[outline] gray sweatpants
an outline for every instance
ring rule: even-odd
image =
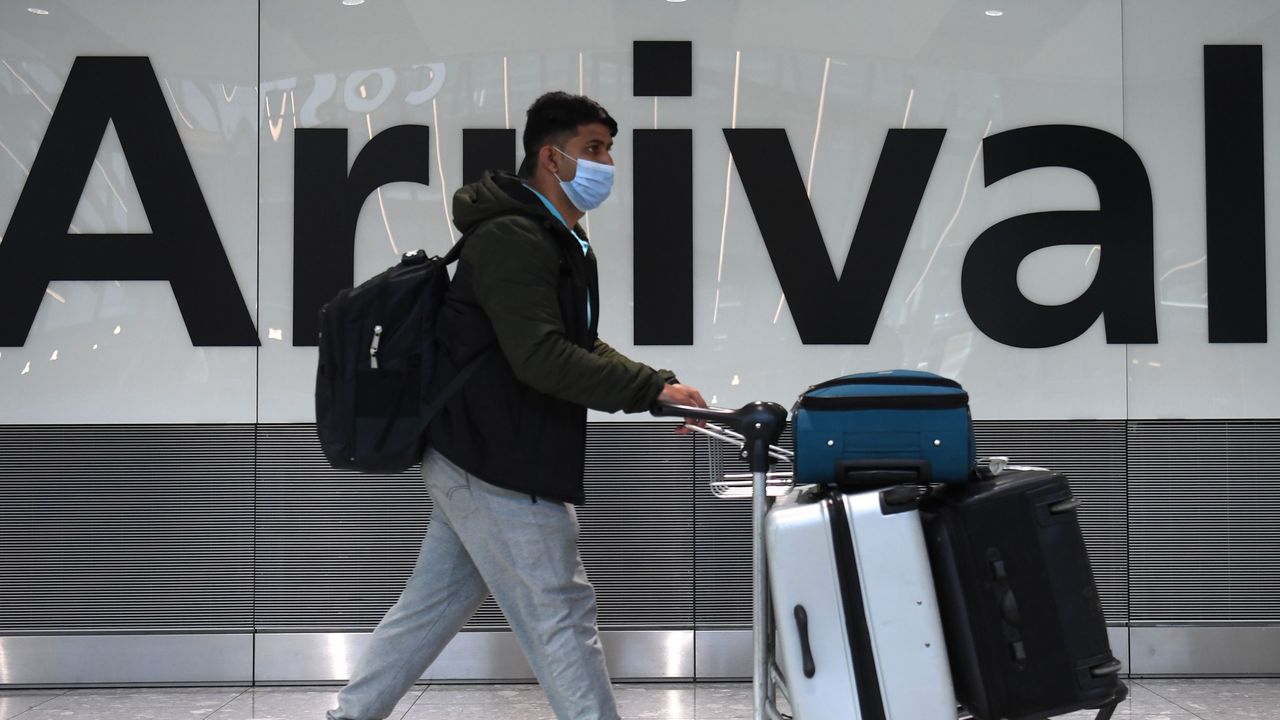
[[[587,578],[577,550],[578,524],[573,506],[499,488],[471,476],[434,451],[428,451],[423,463],[423,474],[435,507],[414,571],[399,599],[377,626],[347,685],[338,695],[338,707],[328,712],[328,720],[372,720],[385,718],[465,623],[491,590],[505,615],[556,714],[562,720],[616,720],[618,714],[597,631],[595,593]]]

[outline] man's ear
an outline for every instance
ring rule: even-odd
[[[559,161],[558,155],[555,150],[551,145],[544,145],[539,151],[539,157],[540,165],[546,168],[558,177]]]

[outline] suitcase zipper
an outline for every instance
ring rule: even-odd
[[[963,408],[968,405],[968,393],[961,392],[942,395],[898,395],[843,397],[820,397],[804,396],[798,403],[801,408],[819,410],[922,410]]]
[[[883,376],[870,376],[866,377],[839,378],[823,382],[810,387],[809,391],[833,387],[856,385],[874,385],[921,386],[944,387],[963,389],[959,383],[951,379],[940,377],[905,377]]]
[[[837,579],[841,595],[849,641],[853,659],[857,698],[862,720],[887,720],[882,697],[856,556],[853,544],[852,527],[845,508],[843,496],[839,493],[834,493],[826,499],[835,556]]]

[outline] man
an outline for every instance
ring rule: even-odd
[[[385,717],[492,591],[558,717],[564,720],[612,720],[618,716],[597,632],[595,596],[578,556],[575,505],[582,504],[587,410],[641,412],[658,402],[705,407],[698,390],[675,382],[674,376],[628,359],[597,338],[599,289],[595,257],[578,221],[607,198],[613,181],[612,144],[618,125],[600,105],[585,97],[556,92],[542,96],[529,108],[523,138],[525,157],[518,176],[494,173],[454,194],[454,219],[466,242],[438,324],[441,350],[436,382],[442,386],[475,360],[479,367],[432,425],[423,472],[435,508],[415,569],[401,597],[379,624],[329,720],[368,720]]]

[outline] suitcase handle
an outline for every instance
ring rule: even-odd
[[[932,481],[931,464],[928,459],[884,459],[878,460],[842,459],[835,462],[832,484],[839,489],[869,489],[904,484],[928,484]]]
[[[806,678],[813,678],[816,672],[809,638],[807,612],[802,605],[795,605],[794,614],[798,628],[801,646],[803,668],[803,672]]]

